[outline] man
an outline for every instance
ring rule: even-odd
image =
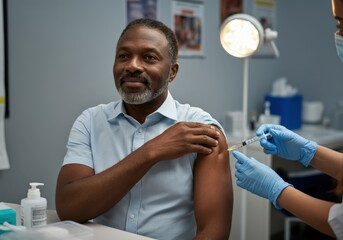
[[[179,66],[177,62],[178,48],[174,33],[163,24],[155,20],[141,19],[132,22],[125,28],[118,40],[113,71],[116,87],[123,100],[88,109],[76,120],[70,134],[67,153],[58,178],[56,193],[56,208],[61,220],[70,219],[81,223],[92,219],[96,222],[127,231],[158,239],[227,239],[230,233],[233,198],[227,143],[220,124],[207,113],[200,109],[181,104],[173,99],[168,89],[170,83],[175,79]]]

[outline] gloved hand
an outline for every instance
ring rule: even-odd
[[[260,126],[256,132],[256,135],[259,136],[269,132],[272,136],[267,139],[261,137],[260,144],[264,149],[264,152],[268,154],[274,154],[280,157],[285,158],[291,160],[297,160],[303,164],[304,166],[308,166],[313,157],[317,150],[317,143],[306,139],[293,132],[289,130],[283,126],[270,124],[264,124]]]
[[[237,179],[236,182],[238,186],[247,190],[257,195],[270,200],[277,209],[282,209],[277,203],[277,199],[284,188],[291,185],[283,180],[278,174],[269,167],[259,162],[253,158],[250,158],[241,153],[237,151],[233,151],[232,154],[237,160],[235,166],[236,170],[235,175]]]

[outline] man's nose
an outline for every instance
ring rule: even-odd
[[[129,60],[131,61],[128,61],[126,66],[126,70],[133,73],[133,72],[142,71],[142,64],[141,60],[137,57],[133,57]]]

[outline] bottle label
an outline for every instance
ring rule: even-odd
[[[35,207],[31,209],[31,214],[32,218],[31,227],[34,227],[43,226],[47,224],[47,218],[46,209],[43,205],[42,207]]]
[[[21,208],[21,215],[20,213],[21,217],[21,226],[25,226],[24,217],[24,210],[22,205]]]

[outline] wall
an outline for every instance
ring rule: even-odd
[[[113,83],[112,72],[113,59],[116,40],[125,24],[125,1],[103,0],[99,1],[85,0],[24,0],[9,0],[8,7],[9,69],[11,116],[6,121],[6,140],[11,168],[0,172],[0,201],[17,202],[26,195],[29,181],[38,181],[46,183],[41,192],[48,200],[50,208],[54,208],[54,192],[57,176],[64,154],[69,131],[74,120],[85,108],[101,103],[105,103],[119,98]],[[250,63],[249,108],[260,110],[264,94],[269,91],[271,82],[281,76],[286,76],[291,84],[299,89],[306,100],[322,99],[326,106],[326,115],[332,116],[335,104],[341,97],[343,68],[336,55],[333,39],[336,24],[331,15],[330,1],[325,0],[313,1],[301,1],[289,0],[277,2],[277,24],[279,35],[277,43],[281,56],[276,60],[251,59]],[[175,98],[203,108],[221,121],[223,111],[241,109],[242,74],[243,68],[242,60],[233,58],[224,52],[220,45],[218,37],[219,19],[219,1],[205,0],[205,57],[200,59],[180,59],[180,71],[170,90]],[[160,19],[170,25],[170,1],[159,1]]]
[[[280,76],[286,76],[291,84],[297,87],[299,91],[303,94],[305,100],[322,100],[325,106],[325,115],[332,120],[334,111],[339,100],[343,98],[342,92],[343,86],[343,68],[342,63],[337,56],[334,40],[334,34],[337,30],[336,26],[337,24],[333,17],[331,7],[331,1],[322,0],[316,1],[312,1],[308,0],[304,1],[289,0],[287,1],[278,1],[278,27],[279,33],[278,46],[282,56],[279,60]]]
[[[54,208],[54,194],[57,175],[66,150],[65,146],[73,121],[85,108],[119,99],[113,83],[112,68],[116,40],[125,25],[125,1],[103,0],[99,1],[87,0],[24,0],[10,0],[8,5],[9,72],[11,115],[5,122],[7,148],[11,166],[10,170],[0,171],[0,200],[18,203],[26,194],[29,182],[34,181],[43,182],[42,195],[48,198],[48,208]],[[177,78],[171,86],[171,91],[176,99],[205,109],[221,121],[224,110],[241,110],[242,73],[243,69],[242,60],[233,58],[224,52],[220,45],[218,36],[219,22],[219,1],[205,0],[205,57],[200,59],[180,59],[180,70]],[[264,93],[269,86],[269,82],[276,77],[277,61],[253,60],[255,66],[251,68],[253,80],[250,87]],[[170,10],[170,1],[159,1],[160,19],[169,25],[171,21]],[[251,95],[256,101],[251,101],[253,106],[263,99],[255,93]],[[272,65],[272,71],[259,71],[257,67],[265,68]],[[257,82],[260,78],[264,82]]]

